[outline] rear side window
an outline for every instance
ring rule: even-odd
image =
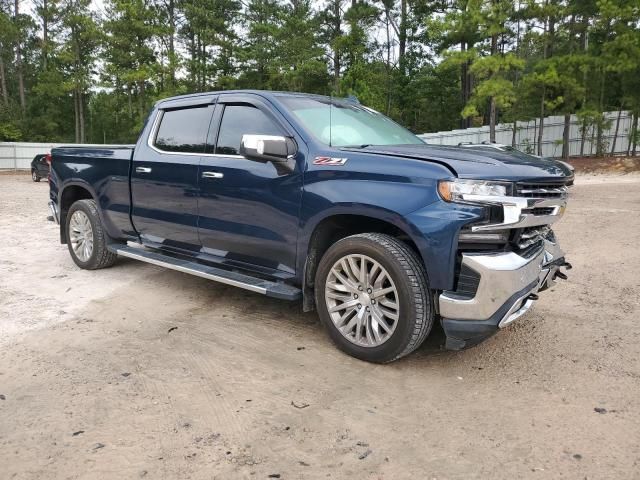
[[[154,145],[162,151],[192,153],[205,153],[206,133],[208,129],[211,112],[211,109],[204,107],[187,108],[175,110],[167,110],[163,113],[157,133]]]
[[[240,145],[243,134],[282,135],[282,131],[276,123],[262,111],[255,107],[248,105],[226,105],[224,111],[222,120],[218,136],[216,154],[235,155],[239,154]]]

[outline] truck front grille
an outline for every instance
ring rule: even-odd
[[[551,184],[543,183],[518,183],[516,186],[516,195],[521,197],[532,198],[564,198],[567,194],[567,186],[563,183],[555,183]]]
[[[539,226],[523,228],[520,232],[516,234],[512,243],[514,251],[524,258],[528,258],[534,255],[542,245],[545,238],[553,240],[553,232],[548,225]]]
[[[540,216],[551,215],[555,212],[555,207],[538,207],[536,208],[529,209],[525,209],[524,208],[523,213],[527,214],[531,214],[535,216]]]

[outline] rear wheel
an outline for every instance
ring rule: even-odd
[[[38,182],[40,181],[40,177],[38,175],[36,170],[34,169],[33,168],[31,174],[33,182]]]
[[[363,360],[380,363],[390,362],[408,354],[420,346],[430,331],[433,323],[434,316],[426,273],[419,258],[406,244],[391,236],[377,233],[367,233],[347,237],[334,244],[323,256],[316,275],[315,289],[316,303],[321,320],[338,347],[347,353]]]
[[[67,245],[73,261],[81,268],[91,270],[109,267],[116,261],[117,255],[107,250],[107,237],[100,219],[95,201],[86,199],[75,202],[68,211],[66,218]]]

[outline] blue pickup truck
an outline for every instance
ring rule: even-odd
[[[227,91],[180,96],[159,101],[152,109],[136,146],[66,147],[52,149],[49,207],[60,226],[60,239],[79,268],[98,269],[112,266],[121,255],[286,300],[301,300],[304,311],[315,310],[338,348],[359,359],[382,363],[396,360],[417,349],[438,321],[445,331],[447,349],[462,349],[476,344],[518,319],[556,278],[567,278],[561,268],[570,268],[550,226],[563,215],[573,174],[565,164],[520,153],[429,145],[385,116],[354,101],[297,93],[254,91]]]

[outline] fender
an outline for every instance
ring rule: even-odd
[[[93,200],[98,204],[97,196],[94,187],[86,181],[80,178],[72,178],[63,182],[63,186],[60,189],[56,201],[57,207],[60,214],[60,239],[62,244],[67,242],[65,229],[66,225],[66,212],[64,212],[64,216],[63,218],[62,200],[66,191],[71,187],[77,186],[87,191]],[[102,210],[103,209],[97,208],[102,223],[104,224],[104,218]]]

